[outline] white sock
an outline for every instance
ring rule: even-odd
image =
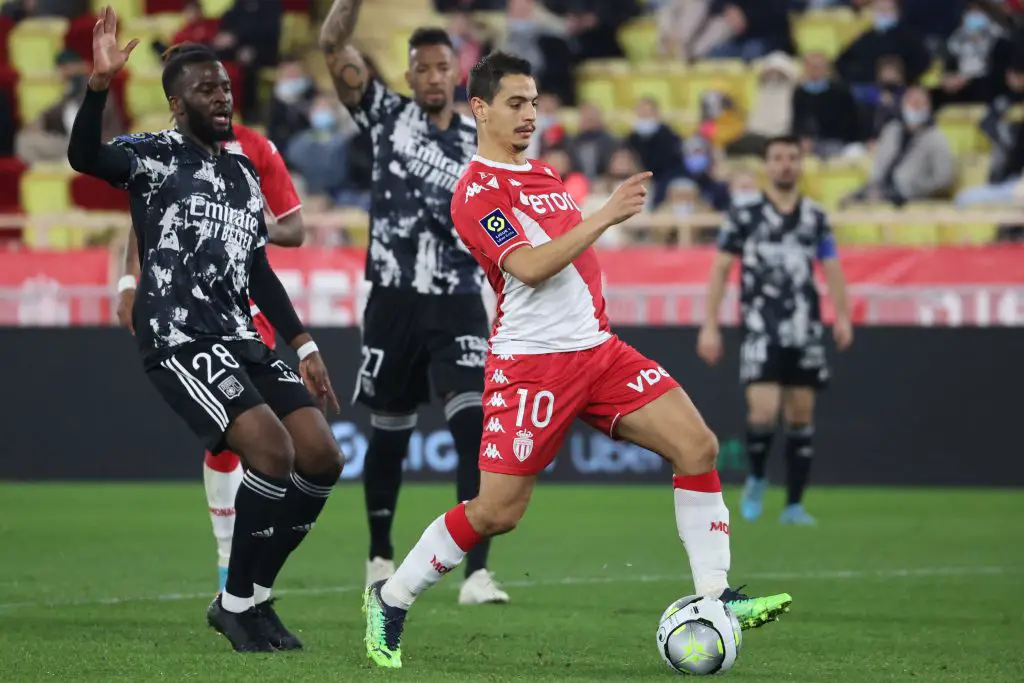
[[[729,511],[724,502],[717,473],[713,472],[695,477],[674,477],[674,495],[677,530],[688,555],[696,594],[706,597],[718,597],[728,586],[727,576],[731,561],[729,530]]]
[[[229,562],[235,515],[235,498],[243,476],[243,469],[240,463],[233,471],[227,473],[214,470],[204,463],[204,481],[209,511],[218,552],[218,566],[227,567]]]
[[[254,594],[253,598],[256,606],[268,601],[271,598],[272,588],[261,586],[258,584],[254,584]]]
[[[407,610],[421,593],[441,580],[443,576],[459,565],[466,554],[454,540],[445,523],[445,514],[433,521],[390,579],[384,585],[381,590],[382,598],[386,604]]]
[[[254,602],[252,597],[239,597],[232,595],[225,590],[221,595],[221,604],[226,611],[234,613],[241,613],[246,611],[254,606]]]

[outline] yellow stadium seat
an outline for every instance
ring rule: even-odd
[[[570,107],[561,107],[556,114],[559,122],[565,129],[569,135],[574,135],[578,132],[579,124],[579,109]]]
[[[104,6],[109,5],[115,10],[118,16],[119,20],[127,20],[136,18],[145,14],[144,0],[92,0],[92,6],[93,12],[98,13]],[[215,3],[209,2],[204,2],[204,8],[207,14],[211,13],[205,6]]]
[[[988,184],[991,162],[990,156],[977,154],[979,155],[963,156],[960,160],[957,185],[956,190],[958,192],[964,189]]]
[[[912,220],[908,218],[895,225],[887,225],[883,230],[887,243],[905,246],[935,246],[941,241],[938,222],[926,220]],[[918,201],[909,203],[904,207],[904,211],[912,211],[941,210],[949,206],[948,202],[934,201]]]
[[[860,31],[860,27],[852,10],[846,7],[821,10],[812,10],[796,16],[792,22],[792,33],[799,54],[806,54],[810,52],[822,52],[833,60]]]
[[[126,106],[131,116],[140,118],[158,114],[169,115],[167,99],[163,90],[160,73],[153,71],[140,72],[132,71],[129,76],[125,90]]]
[[[937,119],[938,126],[945,136],[953,154],[959,157],[985,151],[984,136],[978,126],[985,113],[985,107],[977,105],[950,105],[943,108],[938,112]]]
[[[155,113],[136,118],[133,128],[133,132],[147,132],[154,133],[173,128],[174,124],[171,120],[169,111],[165,111],[164,113],[160,114]]]
[[[631,107],[644,98],[651,98],[655,100],[662,111],[673,109],[677,101],[677,93],[686,90],[686,67],[679,63],[649,63],[635,67],[628,75],[615,78],[619,85],[620,103],[624,106]]]
[[[310,17],[306,14],[294,12],[285,12],[283,18],[280,45],[280,54],[287,54],[298,52],[300,48],[310,43],[313,35],[310,22]]]
[[[980,245],[995,242],[998,230],[998,224],[955,224],[939,225],[939,232],[940,240],[943,244],[960,245]]]
[[[577,97],[579,101],[593,103],[603,111],[608,112],[618,109],[618,97],[616,79],[604,76],[584,76],[577,79]]]
[[[65,31],[69,28],[67,19],[49,17],[26,19],[17,24],[8,37],[11,63],[20,74],[54,73],[56,69],[55,58],[63,48]]]
[[[812,175],[818,186],[818,193],[817,200],[826,208],[831,210],[835,209],[843,198],[863,187],[867,181],[869,175],[863,160],[850,160],[836,159],[825,163],[817,173]]]
[[[159,70],[162,66],[160,56],[153,47],[153,43],[158,41],[168,46],[180,25],[173,24],[167,17],[174,19],[174,15],[155,15],[139,17],[126,22],[123,31],[124,35],[139,39],[141,44],[131,55],[130,68],[136,71],[140,70],[145,71]]]
[[[30,216],[65,212],[71,210],[70,183],[73,173],[66,163],[38,163],[22,176],[20,183],[22,206]],[[70,249],[81,248],[85,242],[85,231],[75,226],[58,226],[46,228],[30,220],[23,234],[23,242],[31,248]]]
[[[731,96],[739,109],[746,109],[746,93],[749,75],[746,65],[740,60],[717,60],[698,63],[688,71],[684,80],[686,87],[676,91],[676,107],[682,109],[690,109],[699,111],[702,95],[708,91],[717,91]]]
[[[921,76],[920,85],[927,88],[934,88],[940,85],[944,71],[944,62],[940,59],[935,59],[928,70]]]
[[[627,136],[632,130],[635,114],[632,109],[619,109],[610,111],[605,110],[605,121],[608,128],[612,133],[621,137]]]
[[[618,30],[618,36],[619,42],[630,61],[639,62],[650,59],[656,56],[659,38],[657,25],[654,19],[642,18],[631,21]]]
[[[883,243],[882,230],[880,224],[865,222],[863,223],[859,222],[850,224],[839,224],[834,227],[834,232],[837,240],[840,244],[853,245],[877,245]]]
[[[699,119],[696,112],[689,110],[669,110],[662,112],[662,116],[665,122],[679,135],[685,139],[694,135],[698,129],[699,123]]]
[[[58,75],[24,75],[18,80],[17,89],[19,110],[22,121],[28,123],[33,122],[47,109],[61,101],[66,87]]]
[[[203,0],[203,7],[204,15],[208,17],[214,17],[219,18],[234,4],[235,0]]]

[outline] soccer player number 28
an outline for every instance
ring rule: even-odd
[[[192,365],[195,370],[200,370],[201,366],[200,359],[204,360],[208,380],[208,384],[213,384],[225,371],[224,367],[213,373],[213,362],[210,354],[205,352],[197,353],[193,360]],[[214,344],[211,348],[212,351],[226,368],[236,369],[240,367],[238,362],[233,357],[226,347],[220,344]]]

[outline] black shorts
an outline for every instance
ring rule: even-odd
[[[227,448],[224,438],[225,432],[238,415],[255,406],[266,403],[280,419],[302,407],[315,407],[315,403],[299,375],[263,343],[254,341],[196,341],[183,346],[170,357],[147,370],[147,375],[164,399],[203,441],[208,449],[215,453]]]
[[[430,401],[432,387],[437,396],[483,391],[483,369],[487,354],[488,318],[481,298],[478,294],[425,295],[405,290],[374,287],[367,302],[362,325],[362,346],[363,360],[357,377],[353,400],[381,412],[404,414],[414,412],[419,405]]]
[[[777,384],[786,387],[806,387],[821,391],[827,387],[829,379],[829,369],[824,345],[820,342],[809,343],[799,347],[783,347],[771,344],[769,340],[762,336],[749,335],[744,337],[740,349],[740,378],[743,385],[759,383]]]

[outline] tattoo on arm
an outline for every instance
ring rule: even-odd
[[[339,96],[343,103],[350,105],[356,104],[362,96],[367,85],[366,68],[360,54],[349,42],[353,34],[362,0],[335,0],[324,22],[321,32],[320,40],[327,64]]]

